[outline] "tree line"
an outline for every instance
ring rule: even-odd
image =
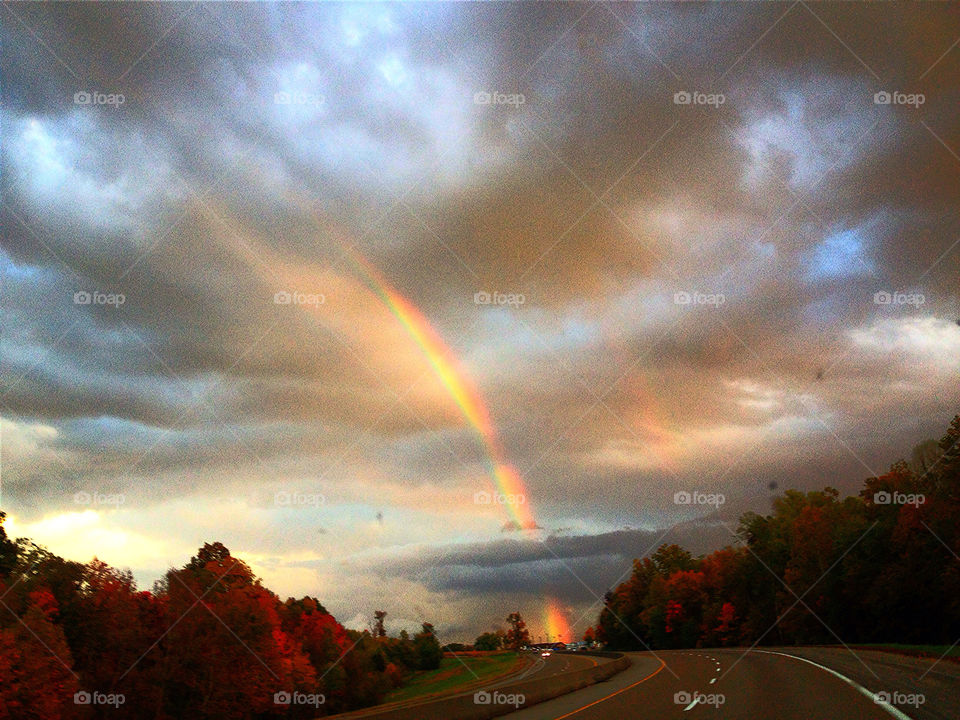
[[[311,718],[376,704],[414,671],[438,668],[443,655],[431,624],[425,623],[415,636],[386,637],[380,613],[376,632],[347,630],[313,597],[282,601],[220,543],[205,544],[184,568],[172,569],[149,591],[138,591],[130,572],[116,569],[96,559],[86,564],[65,560],[27,539],[10,540],[3,529],[4,514],[0,511],[0,720],[112,717],[161,720],[185,718]]]
[[[483,632],[476,638],[473,644],[454,642],[443,646],[443,650],[453,653],[466,652],[493,652],[503,650],[519,651],[528,646],[531,640],[529,631],[520,613],[515,611],[510,613],[506,619],[507,629],[499,628],[495,630]]]
[[[736,531],[740,542],[700,558],[676,545],[662,545],[652,556],[634,561],[630,578],[607,593],[597,626],[586,631],[587,640],[595,637],[615,649],[678,648],[765,644],[899,643],[952,644],[960,635],[960,458],[960,419],[957,415],[940,441],[929,441],[915,448],[910,462],[898,461],[885,474],[866,479],[858,496],[841,498],[834,488],[805,493],[791,490],[774,500],[772,515],[744,514]]]

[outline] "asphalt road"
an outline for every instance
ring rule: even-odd
[[[825,648],[773,648],[748,652],[742,649],[670,651],[630,654],[634,666],[607,681],[505,716],[514,720],[581,720],[633,718],[640,720],[688,719],[743,720],[948,720],[960,720],[960,666],[954,663],[915,659],[875,652]],[[875,703],[874,693],[889,693],[890,702],[885,705]]]
[[[584,669],[598,664],[598,659],[585,655],[563,654],[552,654],[547,658],[542,658],[537,654],[534,664],[521,674],[517,676],[512,676],[494,685],[496,687],[527,680],[532,680],[559,674],[570,671]]]

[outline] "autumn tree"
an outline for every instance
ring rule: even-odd
[[[83,689],[89,692],[122,693],[126,701],[111,714],[116,717],[141,717],[152,714],[161,701],[158,654],[146,651],[161,638],[167,626],[163,601],[147,592],[138,592],[130,571],[120,571],[95,558],[84,567],[76,609],[81,620],[71,634],[71,649]]]
[[[244,562],[232,557],[221,543],[206,544],[182,570],[170,570],[166,576],[167,620],[171,629],[162,644],[164,653],[162,670],[166,711],[173,716],[190,715],[203,718],[245,717],[249,714],[277,714],[287,709],[274,703],[274,692],[299,690],[309,692],[316,682],[315,671],[302,649],[282,630],[279,599],[262,586]]]
[[[748,605],[747,597],[749,590],[745,585],[741,569],[748,554],[745,549],[727,547],[704,557],[699,565],[704,577],[703,586],[707,598],[702,611],[702,632],[701,641],[706,646],[730,646],[740,644],[740,622],[744,608]]]
[[[296,639],[314,671],[315,680],[310,692],[325,695],[324,708],[330,712],[338,712],[352,708],[352,699],[348,690],[351,679],[347,674],[351,664],[342,662],[353,650],[353,642],[345,629],[324,607],[319,600],[308,596],[298,600],[289,597],[280,608],[281,628],[287,636]]]
[[[529,632],[519,612],[514,612],[509,614],[506,620],[509,626],[506,634],[504,643],[507,648],[517,651],[530,642]]]
[[[79,688],[76,673],[71,669],[72,657],[61,627],[57,624],[58,616],[58,605],[52,592],[44,587],[29,592],[20,607],[7,607],[0,617],[0,720],[57,720],[68,717],[74,708],[73,695]],[[0,580],[0,595],[4,595],[9,588]]]

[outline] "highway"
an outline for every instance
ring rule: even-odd
[[[563,654],[552,654],[547,658],[541,658],[538,654],[533,664],[518,676],[512,676],[494,685],[498,687],[509,682],[510,684],[521,681],[537,679],[598,665],[597,659],[585,655]]]
[[[457,700],[466,700],[466,707],[476,711],[476,698],[478,694],[501,692],[505,694],[520,692],[517,688],[525,687],[525,683],[547,680],[552,677],[596,666],[599,659],[585,655],[553,654],[546,658],[531,653],[527,657],[530,663],[518,672],[491,681],[468,683],[470,688],[438,698],[418,698],[375,706],[334,716],[346,720],[354,718],[382,718],[386,720],[410,719],[423,720],[431,719],[448,720],[459,716]]]
[[[880,652],[826,648],[771,648],[747,652],[743,649],[700,650],[629,653],[634,666],[604,682],[504,716],[513,720],[540,720],[630,718],[648,720],[712,718],[718,720],[898,720],[958,720],[960,716],[960,665],[945,661],[933,666],[933,660],[909,658]],[[888,693],[889,704],[877,704],[874,693]]]

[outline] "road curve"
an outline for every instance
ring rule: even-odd
[[[716,720],[939,720],[960,718],[960,668],[950,663],[920,678],[933,662],[899,657],[895,663],[881,653],[857,653],[856,658],[847,650],[779,648],[747,651],[743,649],[673,651],[629,653],[634,666],[603,683],[503,716],[512,720],[589,720],[631,718],[638,720],[694,720],[705,718]],[[873,693],[887,692],[900,703],[876,704]],[[927,691],[923,704],[909,704],[910,696]]]
[[[598,665],[597,659],[586,655],[564,654],[555,653],[546,658],[537,657],[533,665],[520,675],[516,676],[510,676],[509,683],[542,678],[560,674],[571,671],[579,670]],[[497,687],[506,684],[506,680],[493,685]]]

